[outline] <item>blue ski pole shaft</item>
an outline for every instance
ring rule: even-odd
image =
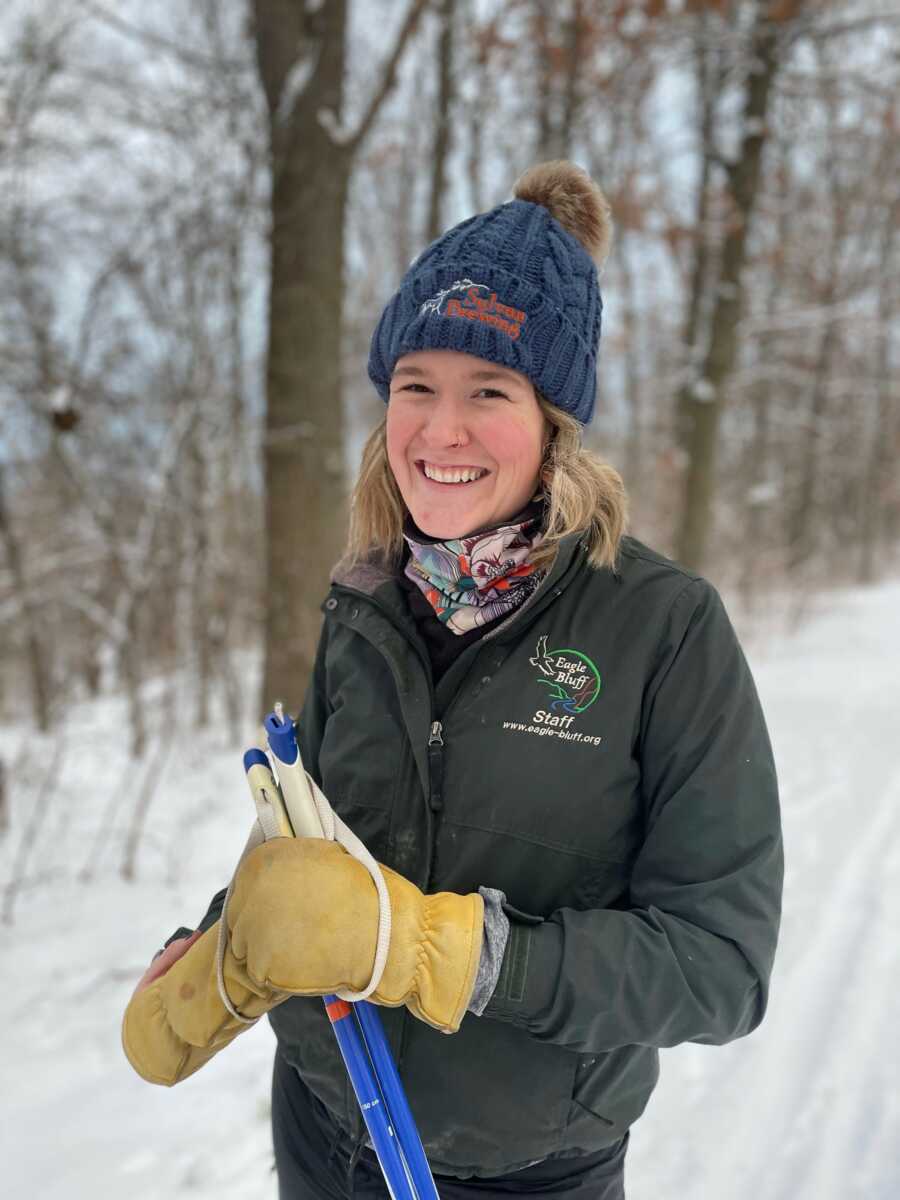
[[[351,1080],[358,1103],[386,1182],[394,1200],[401,1200],[405,1197],[420,1198],[405,1160],[404,1152],[371,1057],[356,1020],[355,1006],[333,995],[323,997],[328,1016]]]
[[[390,1113],[394,1129],[402,1149],[407,1168],[412,1178],[416,1194],[422,1200],[438,1200],[438,1194],[413,1116],[376,1007],[365,1001],[354,1003],[353,1008]]]
[[[365,1002],[350,1004],[335,996],[325,996],[325,1005],[379,1163],[394,1200],[438,1200],[438,1193],[377,1011]],[[293,722],[277,709],[265,719],[265,728],[270,748],[278,764],[281,787],[275,780],[264,754],[251,750],[245,756],[245,767],[266,837],[298,834],[322,837],[322,829],[299,754]]]

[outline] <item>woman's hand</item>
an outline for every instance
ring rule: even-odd
[[[155,956],[150,965],[138,982],[132,995],[137,995],[157,979],[166,973],[174,963],[180,959],[201,935],[201,930],[196,930],[189,936],[172,942]]]
[[[379,931],[379,897],[367,869],[336,842],[309,838],[277,838],[254,849],[241,861],[227,911],[230,938],[226,961],[255,991],[307,996],[362,990],[370,983]],[[414,884],[385,867],[383,873],[390,897],[392,921],[389,953],[381,979],[370,1000],[393,1008],[405,1004],[416,1017],[446,1032],[456,1032],[469,1004],[479,964],[483,931],[483,900],[479,894],[461,895],[445,892],[425,896]]]
[[[227,1044],[253,1024],[255,1020],[285,998],[269,989],[253,988],[242,968],[227,959],[223,966],[224,985],[233,1004],[247,1019],[241,1020],[226,1009],[219,991],[217,965],[218,921],[211,928],[177,940],[159,954],[142,977],[127,1006],[122,1025],[123,1048],[134,1069],[149,1082],[171,1086],[195,1072]]]

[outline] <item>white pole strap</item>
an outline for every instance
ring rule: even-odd
[[[276,837],[289,835],[299,827],[309,831],[304,836],[316,836],[337,842],[369,872],[377,891],[379,902],[379,921],[372,975],[366,987],[361,992],[343,991],[335,993],[348,1003],[364,1000],[375,991],[382,978],[390,948],[391,926],[390,898],[381,868],[362,842],[334,811],[326,797],[303,768],[299,753],[295,764],[288,768],[280,764],[279,783],[263,765],[251,767],[248,777],[258,816],[235,870],[235,876],[244,857],[257,846]],[[228,996],[224,978],[224,956],[228,938],[227,909],[234,885],[234,875],[227,890],[220,918],[216,956],[217,986],[223,1004],[232,1017],[246,1024],[254,1024],[258,1018],[248,1018],[238,1011]]]

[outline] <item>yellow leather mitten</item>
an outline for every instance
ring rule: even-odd
[[[165,974],[131,997],[123,1019],[122,1042],[127,1057],[136,1071],[149,1082],[171,1086],[194,1073],[249,1025],[233,1017],[226,1009],[219,995],[216,973],[216,954],[219,922],[209,928]],[[230,1001],[246,1018],[257,1018],[286,998],[253,984],[226,952],[224,963],[224,976]]]
[[[334,841],[278,838],[257,847],[244,858],[237,873],[227,913],[230,935],[228,961],[261,991],[306,995],[365,990],[371,978],[377,942],[379,911],[378,894],[368,871]],[[368,999],[393,1008],[405,1004],[416,1017],[447,1033],[457,1031],[471,997],[479,964],[483,933],[483,899],[477,894],[439,893],[425,896],[415,885],[387,868],[382,868],[390,897],[392,926],[387,962],[378,987]]]

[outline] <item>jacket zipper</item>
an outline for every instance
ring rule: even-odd
[[[444,746],[442,721],[432,720],[427,745],[429,772],[429,786],[428,805],[431,812],[435,814],[433,826],[430,832],[430,840],[427,870],[422,889],[426,894],[430,891],[434,869],[434,862],[440,818],[444,806],[442,790],[443,786],[443,756]],[[404,1012],[396,1061],[398,1071],[402,1070],[407,1043],[410,1024],[413,1020],[408,1010]]]
[[[428,741],[429,781],[430,785],[429,806],[433,813],[440,813],[443,809],[443,757],[444,743],[442,733],[442,723],[436,720],[432,722]]]
[[[444,755],[443,725],[441,721],[435,720],[432,724],[427,746],[429,765],[429,807],[433,815],[433,826],[431,831],[427,873],[424,890],[427,894],[432,890],[435,868],[435,863],[444,803],[443,795]]]

